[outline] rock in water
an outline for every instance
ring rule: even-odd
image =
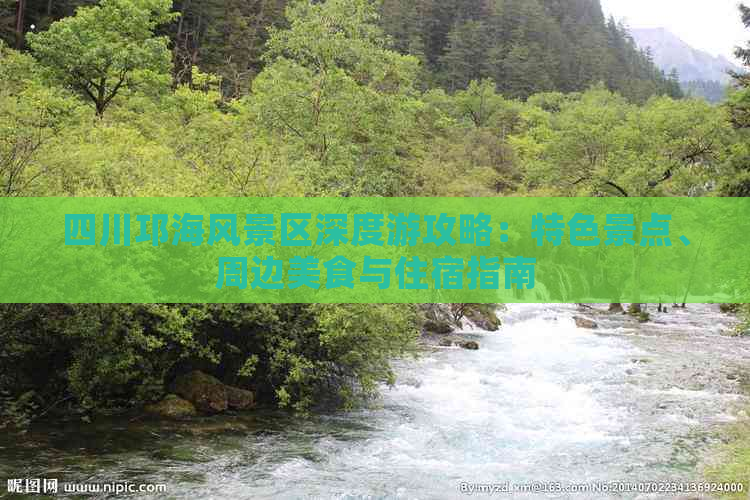
[[[483,330],[493,332],[498,331],[501,324],[501,322],[496,313],[495,306],[490,307],[482,304],[471,305],[465,312],[465,318],[467,319],[477,327]]]
[[[608,312],[613,313],[623,313],[625,312],[623,308],[621,303],[611,303],[609,306]]]
[[[628,314],[635,316],[639,315],[643,310],[643,305],[640,303],[631,303],[628,308]]]
[[[452,340],[448,338],[445,338],[440,340],[438,345],[442,347],[452,347],[453,345],[453,340]]]
[[[723,303],[725,304],[720,304],[719,307],[721,312],[727,314],[735,314],[739,311],[740,305],[741,304],[733,304]]]
[[[197,411],[195,407],[192,403],[173,394],[169,394],[162,401],[145,406],[144,410],[148,414],[164,418],[179,420],[189,418],[197,415]]]
[[[172,385],[172,391],[183,398],[191,402],[198,410],[209,413],[224,412],[229,406],[228,398],[229,399],[227,387],[217,379],[200,371],[193,371],[177,378]]]
[[[594,329],[598,328],[597,323],[592,320],[585,318],[576,316],[574,319],[577,327],[580,328]]]
[[[228,398],[228,407],[237,410],[245,410],[254,407],[255,403],[253,392],[246,390],[230,386],[226,386]]]
[[[464,341],[459,343],[459,346],[464,349],[471,350],[477,350],[479,349],[479,345],[477,342],[473,341]]]

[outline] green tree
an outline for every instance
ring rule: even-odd
[[[750,67],[750,43],[749,41],[746,47],[738,47],[736,51],[736,56],[744,62],[745,66]],[[746,28],[750,28],[750,8],[744,4],[740,4],[739,8],[740,10],[742,21]]]
[[[566,195],[611,196],[682,196],[703,194],[720,180],[719,167],[723,164],[728,147],[735,139],[722,111],[701,100],[676,100],[666,97],[652,99],[646,106],[639,107],[601,87],[595,87],[575,99],[568,99],[558,106],[561,111],[545,114],[535,112],[528,115],[530,127],[526,136],[516,140],[524,145],[527,181],[530,188],[553,185]]]
[[[740,73],[734,75],[737,84],[740,90],[731,95],[729,101],[729,107],[733,124],[739,128],[750,128],[750,41],[746,47],[738,47],[736,51],[736,56],[743,61],[744,65],[748,68],[748,72]],[[740,8],[742,21],[746,28],[750,29],[750,7],[741,3]]]
[[[4,47],[0,40],[0,196],[20,196],[29,195],[31,191],[50,171],[45,165],[48,153],[44,148],[54,142],[59,132],[74,123],[78,102],[69,92],[46,84],[43,79],[38,64],[28,55]]]
[[[285,0],[200,0],[175,0],[174,10],[180,14],[179,20],[171,25],[169,33],[172,42],[174,63],[174,79],[176,84],[190,84],[194,66],[202,70],[221,76],[223,97],[239,97],[248,93],[251,81],[263,68],[262,56],[269,29],[283,23]]]
[[[495,83],[488,78],[480,82],[472,81],[466,90],[460,90],[451,96],[440,90],[433,90],[423,96],[423,106],[419,116],[419,127],[423,135],[420,140],[424,145],[418,178],[419,194],[427,196],[493,196],[499,193],[508,194],[516,189],[519,179],[517,156],[508,139],[517,129],[524,104],[508,100],[497,92]]]
[[[482,21],[469,20],[455,26],[448,36],[449,41],[446,52],[440,59],[444,87],[451,92],[461,89],[465,89],[471,80],[478,80],[488,77],[490,73],[491,60],[488,56],[490,50],[489,39],[486,26]]]
[[[271,31],[266,58],[270,63],[253,83],[253,93],[247,102],[249,113],[255,115],[255,122],[266,134],[267,141],[275,141],[284,158],[306,182],[307,194],[348,195],[395,195],[406,192],[408,185],[410,149],[414,108],[417,104],[414,84],[419,64],[415,58],[386,49],[382,32],[377,25],[378,14],[370,0],[330,0],[322,4],[296,2],[287,9],[289,29]]]
[[[744,140],[737,143],[734,147],[726,166],[728,175],[722,188],[722,193],[727,196],[745,197],[750,196],[750,145],[749,134],[750,136],[750,72],[734,74],[737,88],[729,94],[726,105],[732,124]],[[736,54],[750,71],[750,41],[746,47],[737,49]],[[750,8],[743,4],[740,7],[743,24],[750,29]]]
[[[170,69],[170,55],[167,38],[154,36],[154,29],[160,24],[170,21],[174,17],[170,14],[171,0],[103,0],[98,6],[79,8],[74,16],[53,23],[48,31],[27,36],[29,44],[38,60],[52,70],[57,78],[79,91],[94,104],[97,116],[102,116],[108,106],[121,90],[164,80]]]

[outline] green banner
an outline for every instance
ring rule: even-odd
[[[65,198],[0,198],[0,303],[349,303],[674,302],[750,302],[750,199],[744,198]]]

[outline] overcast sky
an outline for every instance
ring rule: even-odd
[[[606,16],[612,14],[618,19],[624,19],[629,26],[635,28],[664,27],[694,47],[716,55],[723,55],[736,61],[733,56],[734,46],[745,44],[750,37],[750,30],[745,29],[741,22],[738,8],[739,0],[601,0]],[[750,0],[745,0],[746,5],[750,4]]]

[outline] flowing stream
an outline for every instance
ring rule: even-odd
[[[750,341],[721,335],[732,327],[732,317],[719,313],[717,306],[688,305],[688,310],[653,315],[654,321],[642,325],[625,316],[596,315],[598,330],[577,329],[574,322],[575,305],[513,305],[504,315],[504,326],[496,333],[471,332],[481,345],[479,352],[437,347],[416,361],[399,361],[397,387],[385,390],[377,408],[301,419],[276,413],[214,417],[185,425],[118,419],[34,429],[22,441],[0,438],[0,477],[58,478],[62,481],[167,483],[169,498],[265,499],[362,498],[444,499],[467,498],[458,490],[461,483],[525,483],[535,481],[578,483],[601,481],[702,481],[699,468],[719,442],[727,424],[746,416]],[[566,496],[561,494],[493,495],[502,498],[661,498],[639,494]]]

